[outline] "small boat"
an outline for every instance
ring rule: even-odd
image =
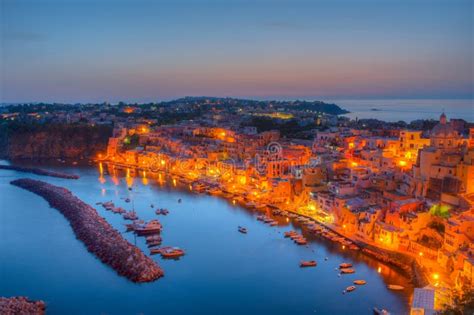
[[[239,232],[245,234],[247,233],[247,229],[244,227],[239,226],[238,229]]]
[[[311,261],[301,261],[300,263],[300,267],[315,267],[317,264],[317,262],[313,260],[309,260]]]
[[[284,232],[284,237],[286,238],[291,237],[297,234],[297,232],[295,231],[286,231],[288,232]]]
[[[365,285],[366,283],[366,281],[364,280],[354,280],[353,283],[357,285]]]
[[[347,287],[345,291],[347,292],[351,292],[355,290],[357,288],[354,286],[351,286]]]
[[[127,220],[137,220],[138,218],[138,217],[135,211],[129,211],[131,212],[127,212],[123,214],[123,218]]]
[[[152,204],[149,206],[152,208],[154,208],[154,205]]]
[[[340,269],[341,273],[344,274],[350,274],[355,273],[355,270],[351,268],[344,268]]]
[[[339,266],[340,269],[345,268],[351,268],[352,266],[352,264],[348,263],[341,263]]]
[[[130,198],[126,198],[125,201],[125,202],[129,203],[130,202]]]
[[[376,307],[374,307],[373,310],[373,314],[376,315],[390,315],[390,314],[387,310],[383,309],[379,309]]]
[[[175,259],[176,259],[184,255],[185,254],[184,250],[183,250],[179,248],[165,248],[167,249],[162,249],[161,254],[162,258]]]
[[[180,197],[178,200],[178,203],[181,203],[182,201],[182,199]]]
[[[296,244],[301,245],[305,245],[307,244],[307,240],[305,238],[301,237],[302,238],[295,239]]]
[[[400,285],[389,284],[387,287],[389,288],[387,289],[398,291],[404,290],[406,288]]]
[[[139,226],[134,229],[135,233],[140,236],[145,235],[156,234],[161,232],[162,227],[159,221],[157,220],[151,220],[151,221],[145,224]]]

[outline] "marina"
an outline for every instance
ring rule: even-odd
[[[51,314],[63,313],[71,310],[85,299],[90,301],[84,310],[94,313],[99,311],[113,313],[120,309],[129,313],[154,309],[157,302],[164,312],[174,310],[174,303],[185,294],[191,302],[179,305],[179,312],[195,313],[190,304],[199,303],[209,312],[236,314],[244,312],[262,312],[304,314],[318,310],[323,313],[344,314],[350,309],[351,299],[358,298],[357,307],[361,314],[369,314],[374,307],[387,309],[396,314],[406,312],[410,296],[409,291],[390,291],[387,284],[407,281],[403,276],[389,266],[348,249],[342,249],[343,245],[311,233],[304,222],[286,221],[285,217],[267,212],[267,217],[278,222],[276,227],[255,219],[259,212],[247,209],[222,198],[190,192],[187,185],[173,185],[173,180],[163,178],[162,183],[152,178],[100,175],[95,168],[76,168],[83,182],[52,179],[55,184],[66,187],[87,203],[95,205],[98,212],[131,243],[137,245],[147,256],[154,247],[156,254],[151,256],[163,269],[166,276],[151,284],[137,286],[117,276],[88,253],[72,234],[67,222],[34,195],[7,184],[18,175],[12,171],[3,172],[0,185],[9,193],[1,197],[4,205],[13,202],[6,197],[21,194],[19,209],[26,212],[17,214],[27,226],[29,220],[48,220],[56,229],[45,234],[41,224],[28,228],[28,232],[42,235],[28,244],[29,253],[39,258],[21,269],[25,274],[25,285],[13,284],[13,279],[5,276],[6,281],[0,285],[2,295],[27,295],[32,298],[45,300]],[[172,215],[159,217],[162,228],[159,236],[137,237],[136,233],[126,232],[126,221],[120,216],[95,203],[109,201],[127,211],[132,211],[132,202],[139,219],[148,222],[158,218],[149,204],[172,210]],[[54,274],[43,270],[42,276],[50,278],[51,288],[40,295],[32,280],[38,278],[38,269],[46,265],[62,269]],[[349,274],[339,278],[333,270],[343,262],[350,263],[358,270],[354,276]],[[340,292],[354,281],[361,278],[371,281],[350,294],[341,296]],[[286,232],[292,232],[307,238],[307,246],[297,246],[283,237]],[[41,249],[44,241],[53,249],[67,246],[71,259],[49,251],[47,256]],[[161,244],[185,249],[186,254],[178,260],[165,258],[184,253],[168,249],[163,258]],[[11,260],[14,239],[3,239],[0,247]],[[57,289],[73,285],[84,289],[65,298]],[[305,293],[292,295],[293,302],[280,301],[277,297],[282,290]],[[297,264],[312,260],[319,261],[317,267],[303,271]],[[205,278],[210,283],[196,291],[188,292]],[[238,225],[252,231],[244,237],[235,231]],[[128,187],[133,187],[134,197],[129,204],[122,199],[130,194]],[[236,283],[241,288],[238,299],[231,294]],[[6,265],[5,272],[15,274],[16,265]],[[68,237],[59,239],[54,235],[62,229]],[[223,294],[220,281],[228,282],[227,293]],[[259,303],[241,303],[254,297],[260,299]],[[19,232],[8,227],[4,229],[10,236]],[[347,305],[338,304],[339,299],[347,300]],[[88,293],[98,291],[100,299]],[[223,301],[217,304],[213,302],[217,296]],[[2,213],[7,221],[12,214]],[[36,206],[35,210],[29,205],[30,199]],[[261,290],[268,292],[264,296],[257,294]],[[378,292],[377,298],[370,292]],[[70,279],[66,284],[63,277]],[[65,262],[71,268],[64,268]],[[230,265],[233,273],[227,271]]]

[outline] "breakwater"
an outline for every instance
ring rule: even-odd
[[[68,179],[79,179],[78,175],[62,173],[47,170],[36,168],[31,168],[18,166],[4,165],[0,165],[0,169],[7,170],[12,170],[20,172],[31,173],[38,175],[54,177]]]
[[[144,254],[141,250],[124,239],[119,232],[112,227],[105,219],[98,215],[97,211],[92,207],[75,196],[67,189],[49,184],[41,181],[29,179],[19,179],[11,182],[11,184],[32,192],[42,197],[49,202],[50,206],[56,208],[68,219],[77,239],[81,240],[86,246],[89,252],[93,253],[97,257],[104,263],[110,266],[120,275],[125,277],[134,282],[151,282],[163,276],[163,272],[157,264],[149,257]]]
[[[45,313],[46,306],[43,301],[32,301],[25,297],[12,297],[10,298],[0,297],[0,314],[5,315],[28,314],[37,315],[41,315]]]

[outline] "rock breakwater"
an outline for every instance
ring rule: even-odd
[[[8,315],[27,314],[41,315],[45,313],[46,306],[43,301],[32,301],[25,297],[12,297],[10,298],[0,297],[0,314],[4,315]]]
[[[20,172],[31,173],[38,175],[54,177],[68,179],[79,179],[78,175],[62,173],[47,170],[36,168],[31,168],[18,166],[4,165],[0,165],[0,169],[7,170],[12,170]]]
[[[81,240],[86,246],[89,252],[93,253],[97,257],[104,263],[112,267],[120,275],[125,277],[134,282],[151,282],[163,276],[163,272],[157,264],[149,257],[144,254],[141,250],[124,239],[120,233],[116,230],[103,218],[99,215],[95,209],[75,196],[67,189],[49,184],[41,181],[29,179],[19,179],[11,182],[11,184],[32,192],[42,197],[49,202],[50,205],[58,210],[68,219],[77,239]]]

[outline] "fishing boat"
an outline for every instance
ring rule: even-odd
[[[247,233],[247,229],[245,227],[239,226],[238,229],[239,232],[245,234]]]
[[[317,264],[317,262],[313,260],[309,260],[311,261],[301,261],[300,263],[300,267],[315,267]]]
[[[388,289],[398,291],[404,290],[405,288],[403,286],[399,285],[390,284],[386,287],[388,287]]]
[[[350,263],[341,263],[339,266],[340,269],[345,268],[351,268],[353,265]]]
[[[350,274],[355,273],[355,270],[351,268],[344,268],[340,269],[341,273],[344,274]]]
[[[357,285],[365,285],[366,283],[366,281],[364,280],[354,280],[353,283]]]
[[[172,247],[174,248],[170,248],[162,249],[161,254],[162,258],[175,259],[176,259],[184,255],[185,254],[184,250],[181,249],[176,247]]]
[[[158,220],[152,220],[147,223],[139,226],[135,228],[134,232],[138,235],[140,236],[145,235],[156,234],[161,232],[162,226]]]
[[[125,202],[129,203],[130,202],[130,198],[126,198],[125,201]]]
[[[288,238],[297,234],[297,232],[295,231],[286,231],[288,232],[284,232],[284,237],[287,238]]]
[[[351,292],[355,290],[357,288],[354,286],[351,286],[347,287],[345,291],[347,292]]]

